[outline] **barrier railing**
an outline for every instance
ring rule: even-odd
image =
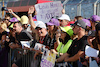
[[[8,67],[11,67],[13,63],[17,61],[18,59],[22,57],[22,67],[31,67],[31,63],[34,53],[33,55],[34,52],[26,50],[18,49],[12,49],[14,50],[10,49],[10,52],[8,54]]]

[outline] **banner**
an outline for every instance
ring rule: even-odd
[[[37,4],[36,3],[35,8],[37,12],[37,16],[36,16],[38,21],[43,21],[45,23],[49,22],[52,17],[60,17],[62,15],[62,11],[63,7],[61,6],[61,2],[60,1],[57,1],[53,2],[45,3]]]
[[[55,64],[56,54],[50,52],[50,50],[46,49],[43,54],[42,57],[41,62],[40,66],[41,64],[41,67],[54,67]]]

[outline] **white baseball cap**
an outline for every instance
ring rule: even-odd
[[[46,28],[45,22],[44,24],[42,21],[38,21],[35,23],[36,27],[37,28],[38,27],[47,29]]]
[[[57,19],[63,20],[66,20],[70,21],[70,17],[66,14],[62,14],[62,16]]]

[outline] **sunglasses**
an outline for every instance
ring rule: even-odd
[[[61,22],[64,20],[59,20]]]
[[[5,19],[3,20],[8,20],[9,22],[9,19]]]
[[[23,24],[24,26],[29,24]]]
[[[61,30],[61,33],[67,33],[65,32]]]
[[[6,20],[9,21],[9,19],[3,19],[4,22]]]
[[[37,30],[41,30],[43,28],[38,27],[34,28]]]

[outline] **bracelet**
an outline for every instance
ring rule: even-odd
[[[14,14],[14,12],[10,13],[13,14]]]
[[[32,16],[32,14],[28,14],[28,16]]]

